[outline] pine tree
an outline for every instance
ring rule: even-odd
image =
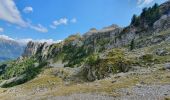
[[[137,15],[134,14],[131,21],[131,24],[134,24],[136,21]]]
[[[160,18],[160,11],[159,6],[156,2],[152,7],[146,8],[147,7],[143,8],[143,10],[141,14],[141,19],[150,26],[152,26],[154,22]]]
[[[135,47],[135,43],[133,38],[130,44],[130,50],[133,50]]]
[[[138,16],[134,14],[131,21],[131,25],[138,26],[140,22],[139,23],[140,20]]]
[[[145,7],[146,8],[143,8],[141,15],[142,19],[143,18],[147,16],[147,11],[149,10]]]

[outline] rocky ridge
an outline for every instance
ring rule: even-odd
[[[91,59],[98,59],[97,56],[98,55],[100,59],[104,59],[99,61],[102,63],[103,62],[107,63],[111,61],[113,65],[113,58],[109,59],[105,57],[109,51],[115,48],[125,48],[129,50],[132,49],[136,49],[145,47],[158,44],[162,42],[168,42],[169,40],[169,32],[170,24],[169,20],[170,16],[170,1],[168,1],[162,4],[163,5],[158,6],[155,4],[152,8],[148,8],[148,12],[152,9],[154,15],[154,8],[156,12],[158,8],[159,10],[159,15],[157,19],[153,20],[153,22],[147,21],[147,16],[143,13],[147,13],[147,11],[142,13],[138,18],[141,20],[137,23],[141,23],[138,25],[132,23],[128,26],[124,28],[122,28],[116,25],[112,25],[108,27],[106,27],[100,30],[98,30],[94,28],[91,29],[83,35],[78,34],[72,35],[67,38],[63,41],[59,43],[55,44],[39,43],[29,42],[27,46],[23,55],[23,58],[32,57],[36,58],[37,59],[41,62],[47,61],[50,65],[58,65],[54,63],[60,62],[59,66],[60,65],[64,65],[64,67],[81,68],[79,69],[87,70],[86,75],[87,73],[88,80],[93,80],[97,79],[104,78],[106,73],[101,72],[105,75],[98,75],[97,76],[96,71],[101,69],[92,68],[91,66],[95,66],[93,65],[86,64],[88,63],[88,59],[90,59],[90,55],[98,54]],[[126,64],[121,66],[124,66],[131,63],[128,62],[134,63],[132,61],[126,60],[125,59]],[[108,64],[104,65],[96,65],[97,66],[108,66]],[[108,69],[107,68],[108,72],[112,72],[112,71]],[[125,54],[121,54],[122,57]],[[102,73],[97,73],[100,74]]]
[[[122,28],[116,25],[112,25],[108,27],[106,27],[100,30],[95,30],[97,29],[93,28],[78,39],[75,35],[74,40],[68,41],[74,45],[81,44],[80,46],[84,46],[88,48],[94,49],[95,52],[99,52],[102,51],[101,48],[105,50],[117,47],[128,46],[133,39],[136,41],[143,39],[146,39],[147,36],[152,37],[149,39],[148,40],[146,44],[145,41],[138,41],[143,43],[139,43],[141,46],[136,45],[137,48],[145,47],[148,44],[160,43],[162,41],[169,40],[169,35],[167,34],[163,35],[165,36],[160,36],[159,32],[166,30],[168,30],[170,27],[170,6],[170,1],[168,1],[159,6],[160,10],[161,17],[157,20],[154,22],[152,26],[148,26],[146,22],[144,23],[141,19],[141,23],[143,23],[143,25],[137,26],[133,25],[133,24],[128,26],[124,28]],[[50,46],[51,47],[58,44],[47,45],[47,43],[42,44],[44,43],[37,44],[39,43],[30,42],[28,44],[24,54],[22,55],[27,56],[29,56],[37,54],[42,51],[49,51],[50,54]],[[58,43],[60,44],[66,45],[66,41],[62,41],[64,42]],[[58,50],[51,50],[51,51],[58,52]],[[103,43],[99,44],[102,40]],[[56,49],[58,48],[54,48],[52,49]],[[63,47],[58,47],[61,48]]]
[[[25,83],[29,85],[34,83],[38,84],[37,80],[39,81],[43,81],[40,87],[36,90],[45,94],[48,92],[56,91],[52,89],[48,91],[48,86],[45,85],[50,85],[51,88],[59,89],[63,94],[68,92],[69,94],[78,90],[83,89],[82,92],[91,91],[99,91],[114,94],[116,89],[124,97],[132,98],[139,97],[141,91],[147,95],[145,91],[141,90],[142,88],[146,88],[152,92],[154,89],[163,91],[165,87],[169,87],[169,85],[164,85],[169,82],[169,73],[170,52],[169,38],[170,30],[170,24],[169,20],[170,16],[169,14],[170,10],[170,1],[168,1],[163,4],[159,6],[155,4],[152,8],[148,8],[147,10],[142,12],[141,16],[134,17],[134,23],[132,23],[128,26],[124,28],[119,27],[116,25],[112,25],[99,30],[93,28],[89,31],[83,35],[77,34],[72,35],[67,38],[63,41],[59,43],[51,44],[43,43],[29,42],[22,56],[18,60],[3,66],[0,66],[1,71],[0,75],[2,79],[2,84],[4,81],[8,82],[12,79],[20,77],[25,73],[27,74],[26,79],[24,76],[24,82],[22,79],[11,85],[12,82],[4,86],[14,86],[20,84]],[[125,87],[128,88],[135,85],[138,87],[131,88],[139,94],[136,94],[132,91],[131,93],[124,91],[118,90],[121,88],[125,89]],[[151,85],[154,84],[158,84],[158,86],[153,87],[145,86],[141,88],[140,86],[147,85]],[[42,72],[50,69],[53,71],[46,75],[46,72]],[[57,87],[56,83],[61,85],[62,89]],[[155,18],[151,24],[150,20],[151,18]],[[64,83],[57,83],[59,77],[60,81]],[[153,14],[154,16],[148,15],[148,12]],[[160,98],[165,98],[161,93]],[[63,88],[69,91],[64,92]],[[163,84],[162,88],[159,84]],[[157,95],[153,91],[153,95]],[[31,81],[27,83],[28,80],[33,80]],[[92,81],[92,84],[87,82]],[[53,82],[49,82],[50,79]],[[159,8],[159,13],[157,12]]]

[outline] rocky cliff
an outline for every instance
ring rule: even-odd
[[[60,43],[51,44],[34,42],[30,41],[27,45],[23,54],[20,59],[5,63],[0,66],[0,88],[0,98],[6,100],[18,100],[27,99],[31,100],[50,99],[55,99],[59,100],[63,99],[67,100],[70,99],[93,100],[97,98],[101,99],[101,98],[109,100],[120,100],[124,99],[131,100],[170,100],[170,86],[168,85],[170,82],[170,0],[159,6],[156,4],[152,7],[143,9],[142,13],[138,16],[134,15],[131,23],[129,26],[122,28],[116,25],[112,25],[99,30],[93,28],[91,29],[83,35],[78,34],[71,35]]]
[[[61,42],[52,44],[45,43],[29,42],[22,56],[18,61],[8,64],[6,69],[3,68],[5,73],[2,73],[3,79],[7,79],[11,78],[15,76],[20,76],[26,73],[30,76],[28,73],[32,71],[32,76],[25,79],[24,82],[34,77],[40,72],[43,66],[50,67],[60,67],[57,65],[62,65],[65,71],[65,67],[70,68],[69,70],[75,70],[73,75],[75,80],[75,75],[79,79],[85,79],[89,81],[93,81],[97,79],[101,79],[107,77],[112,74],[129,71],[134,66],[143,66],[147,67],[152,64],[162,62],[162,59],[157,60],[153,59],[153,55],[149,54],[142,55],[141,56],[142,52],[138,54],[131,58],[132,53],[129,55],[128,53],[134,50],[134,51],[140,48],[146,47],[159,44],[163,42],[167,42],[170,41],[170,1],[168,1],[163,4],[159,6],[156,4],[152,7],[148,8],[144,8],[142,12],[139,16],[134,16],[130,25],[126,27],[122,28],[116,25],[112,25],[104,28],[100,30],[93,28],[91,29],[83,35],[78,34],[78,33],[70,36]],[[56,75],[65,73],[62,71]],[[72,78],[70,74],[70,81]],[[60,75],[64,78],[65,76]],[[15,69],[17,73],[15,73]]]
[[[160,16],[151,23],[147,21],[147,17],[142,14],[139,16],[140,22],[139,20],[139,25],[130,24],[130,25],[124,28],[122,28],[116,25],[112,25],[108,27],[106,27],[100,30],[97,30],[94,28],[91,29],[82,36],[73,35],[69,37],[64,41],[62,43],[49,45],[46,43],[42,44],[41,42],[40,44],[31,42],[28,45],[25,51],[24,56],[29,56],[33,55],[38,54],[44,59],[46,59],[56,55],[62,52],[66,52],[65,48],[70,47],[74,48],[74,52],[78,52],[73,56],[78,55],[82,55],[82,52],[79,52],[78,49],[85,49],[85,54],[87,54],[90,52],[101,52],[105,50],[111,49],[116,47],[120,47],[124,46],[128,47],[130,44],[132,40],[136,42],[137,42],[135,46],[137,48],[145,47],[146,46],[157,43],[160,43],[161,41],[168,40],[169,36],[165,34],[160,36],[159,32],[170,29],[170,1],[166,1],[168,2],[164,3],[158,7],[159,9],[159,14]],[[149,9],[157,9],[155,4],[152,8],[148,8],[148,12],[150,11]],[[146,38],[146,37],[150,37],[151,38]],[[146,39],[146,41],[143,40]]]

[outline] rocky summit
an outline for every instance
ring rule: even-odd
[[[82,35],[78,33],[71,35],[59,43],[48,44],[47,42],[43,43],[29,41],[22,55],[18,59],[3,63],[0,66],[0,99],[3,100],[170,100],[170,2],[169,0],[160,5],[156,4],[149,8],[145,8],[139,16],[135,15],[132,18],[130,25],[126,27],[120,27],[114,24],[99,30],[92,28],[87,32]]]

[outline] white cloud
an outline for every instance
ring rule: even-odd
[[[2,39],[15,41],[23,45],[25,45],[30,41],[42,43],[47,42],[48,44],[57,43],[61,42],[63,40],[56,40],[56,41],[52,39],[34,39],[28,38],[24,39],[12,38],[6,35],[0,35],[1,40]]]
[[[53,22],[49,27],[53,29],[54,29],[58,28],[56,27],[62,25],[66,25],[70,23],[68,22],[72,23],[76,23],[78,21],[76,20],[78,19],[74,18],[70,20],[66,18],[61,18],[58,20],[53,21]]]
[[[153,2],[155,0],[137,0],[138,7],[142,7],[149,4]]]
[[[53,29],[56,29],[56,26],[52,25],[48,26]]]
[[[8,22],[22,26],[26,26],[27,24],[26,23],[22,18],[19,11],[16,6],[13,0],[0,0],[0,19],[3,20],[4,20]]]
[[[53,21],[52,25],[50,25],[50,28],[55,29],[56,29],[57,26],[63,25],[67,25],[68,23],[68,19],[66,18],[61,18],[58,20]]]
[[[27,21],[28,27],[36,31],[43,33],[47,33],[48,31],[48,29],[42,25],[41,24],[35,25],[33,25],[31,20],[29,19],[27,19]]]
[[[0,28],[0,32],[4,32],[4,30],[1,26]]]
[[[144,4],[149,4],[153,2],[155,0],[144,0]]]
[[[8,22],[14,24],[18,25],[22,27],[29,28],[33,29],[39,32],[44,32],[42,33],[48,32],[48,29],[43,26],[40,24],[39,24],[36,26],[35,26],[31,24],[29,23],[31,22],[27,22],[23,20],[21,15],[18,9],[17,8],[15,3],[14,0],[0,0],[0,19]],[[33,11],[33,8],[31,7],[27,7],[23,10],[26,12],[30,12]],[[2,29],[1,30],[2,32]]]
[[[142,0],[137,0],[137,4],[140,5],[142,2]]]
[[[24,13],[32,13],[33,12],[33,8],[29,6],[27,8],[26,6],[23,10]]]
[[[68,19],[66,18],[61,18],[61,19],[53,21],[53,25],[57,26],[60,25],[66,25],[68,23]]]
[[[26,44],[31,41],[41,43],[47,42],[49,44],[58,43],[62,41],[63,40],[56,40],[56,41],[52,39],[33,39],[30,38],[26,39],[16,39],[14,40],[22,44]]]
[[[76,23],[78,21],[76,20],[78,19],[74,18],[69,21],[72,23]]]
[[[33,40],[29,38],[27,39],[15,39],[16,42],[17,40],[17,42],[22,44],[25,45],[30,41],[34,41]]]
[[[9,37],[9,36],[4,35],[0,35],[1,40],[2,39],[9,40],[14,40],[14,39]]]
[[[36,26],[30,24],[29,26],[30,28],[35,30],[39,32],[46,33],[48,32],[48,29],[40,24],[39,24]]]

